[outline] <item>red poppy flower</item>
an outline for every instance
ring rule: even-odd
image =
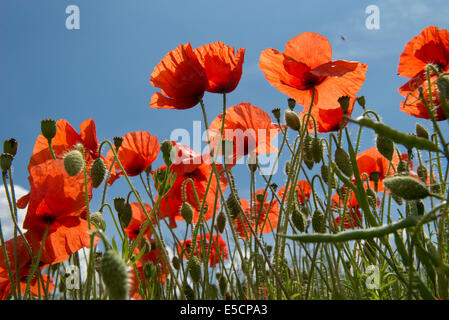
[[[161,89],[161,92],[154,93],[151,99],[150,106],[154,108],[177,109],[187,109],[193,107],[199,103],[208,87],[208,81],[206,73],[203,67],[198,60],[197,56],[193,51],[189,42],[187,44],[178,46],[177,48],[169,52],[155,68],[151,76],[151,84],[156,87]]]
[[[296,100],[298,104],[303,105],[308,111],[311,104],[314,90],[313,108],[327,110],[341,108],[337,100],[344,95],[354,99],[364,82],[367,65],[361,63],[342,60],[331,61],[332,55],[332,49],[328,39],[316,33],[305,32],[288,41],[284,53],[271,48],[262,51],[259,65],[269,83],[283,93],[288,95]]]
[[[346,209],[344,215],[344,229],[350,229],[361,226],[362,216],[360,212],[358,203],[355,195],[352,189],[347,196]],[[341,199],[339,195],[335,194],[332,199],[333,201],[333,208],[344,208],[344,199]],[[340,227],[340,216],[338,216],[334,219],[336,225]]]
[[[204,69],[208,80],[208,86],[206,91],[214,93],[228,93],[233,91],[237,86],[240,80],[242,73],[242,67],[244,60],[245,49],[243,48],[239,49],[235,55],[234,48],[223,44],[222,42],[215,42],[199,47],[194,50],[199,62]]]
[[[241,206],[248,220],[251,224],[251,228],[258,234],[264,234],[272,232],[276,228],[278,223],[279,209],[278,202],[273,200],[266,202],[267,196],[266,193],[263,199],[258,198],[254,203],[252,213],[249,202],[245,199],[240,199]],[[235,226],[237,231],[242,238],[246,239],[252,237],[252,233],[246,221],[243,217],[237,216],[232,222]],[[264,190],[259,190],[255,192],[257,197],[264,194]]]
[[[206,220],[212,218],[216,197],[219,197],[217,180],[215,176],[212,177],[209,189],[206,196],[206,190],[210,175],[213,174],[213,168],[208,154],[202,155],[195,152],[186,146],[184,146],[172,141],[172,145],[176,148],[178,156],[174,161],[174,163],[170,168],[176,175],[176,180],[171,188],[161,201],[160,208],[160,212],[165,216],[170,217],[171,225],[174,229],[177,225],[175,220],[183,220],[181,216],[180,209],[184,201],[183,196],[183,186],[185,184],[186,200],[192,207],[194,212],[193,223],[197,223],[199,216],[199,211],[200,207],[197,202],[192,186],[190,182],[184,183],[190,177],[193,181],[198,197],[201,202],[205,201],[205,211],[204,216]],[[222,173],[220,177],[220,186],[223,193],[227,186],[227,180]],[[223,167],[216,163],[216,168],[218,172],[223,172]],[[163,166],[159,169],[165,169],[167,166]],[[219,206],[219,200],[217,200],[217,209]]]
[[[228,154],[228,150],[224,150],[229,157],[228,162],[234,165],[236,161],[250,152],[254,152],[256,155],[263,154],[276,153],[279,151],[270,143],[279,132],[279,127],[271,122],[270,115],[258,107],[254,106],[249,103],[241,103],[227,109],[226,111],[223,135],[223,139],[233,141],[233,148],[232,153]],[[223,115],[221,114],[213,120],[209,128],[211,141],[213,150],[217,150],[219,146]]]
[[[298,199],[301,204],[304,204],[310,197],[312,190],[310,184],[305,180],[301,180],[299,181],[298,181],[295,188],[297,192]],[[286,191],[286,186],[283,186],[279,189],[278,194],[279,198],[282,200]],[[287,191],[288,193],[288,188]]]
[[[419,88],[421,87],[424,92],[424,98],[430,107],[430,99],[432,99],[436,108],[435,113],[435,117],[437,121],[446,120],[447,116],[439,105],[440,105],[438,90],[435,83],[436,79],[435,75],[432,76],[432,97],[429,96],[425,69],[428,64],[433,64],[443,73],[449,72],[449,32],[445,29],[439,29],[435,26],[428,26],[420,34],[412,39],[405,45],[403,53],[401,55],[397,74],[412,79],[399,89],[400,94],[406,97],[406,101],[401,103],[401,110],[418,118],[431,119],[424,104],[419,98]]]
[[[223,239],[220,234],[213,235],[211,241],[211,235],[206,233],[205,238],[201,238],[201,236],[198,236],[195,251],[195,255],[201,260],[203,256],[209,252],[209,246],[210,250],[209,261],[210,267],[215,267],[220,260],[224,260],[228,259],[228,252],[226,247],[226,243]],[[190,255],[190,249],[192,245],[192,239],[189,239],[185,241],[180,241],[180,245],[178,247],[178,254],[181,255],[184,249],[183,259],[188,259]]]
[[[142,226],[147,219],[145,213],[139,203],[135,202],[130,204],[132,211],[132,217],[129,224],[125,229],[126,233],[131,240],[135,240],[140,232]],[[152,231],[150,226],[148,226],[143,236],[150,241],[151,238]],[[151,206],[145,203],[144,205],[149,215],[152,210]],[[157,216],[153,214],[152,221],[153,225],[157,224]]]
[[[361,175],[365,173],[370,179],[369,183],[370,187],[375,190],[375,183],[372,179],[373,173],[379,173],[379,178],[377,187],[377,191],[381,192],[384,191],[383,180],[388,176],[395,174],[395,171],[400,159],[396,153],[394,152],[390,167],[390,161],[388,160],[380,154],[376,147],[373,147],[358,154],[356,158],[359,170]],[[405,154],[401,157],[405,157],[408,155]]]
[[[156,136],[152,136],[149,132],[138,131],[136,132],[131,132],[124,135],[122,144],[118,150],[117,154],[120,161],[128,176],[136,176],[143,172],[147,168],[156,160],[160,150],[160,146]],[[108,183],[111,184],[123,174],[118,163],[115,162],[114,166],[117,171],[112,171],[111,176]],[[108,163],[112,163],[114,156],[113,152],[109,150],[106,157]]]

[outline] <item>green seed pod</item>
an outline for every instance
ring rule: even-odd
[[[197,257],[196,256],[192,256],[190,262],[189,268],[188,269],[190,273],[190,275],[194,283],[198,283],[200,281],[201,277],[201,263]]]
[[[366,104],[366,100],[364,96],[359,96],[361,97],[357,97],[356,99],[359,104],[362,108],[365,108]]]
[[[321,139],[317,137],[314,137],[312,143],[312,151],[313,159],[315,162],[316,163],[320,163],[323,158],[323,147],[321,141]]]
[[[102,230],[105,230],[105,222],[103,219],[102,213],[100,212],[94,212],[90,214],[90,221],[94,223],[96,226]]]
[[[113,139],[113,142],[116,149],[117,151],[120,148],[123,142],[123,137],[119,136],[115,136]]]
[[[15,156],[17,152],[18,147],[18,143],[15,139],[11,138],[12,139],[5,140],[3,144],[3,153],[12,154],[10,155]]]
[[[296,101],[292,98],[288,98],[287,100],[288,104],[288,106],[293,112],[293,108],[294,109],[296,105]]]
[[[9,170],[12,164],[13,159],[13,155],[6,153],[4,153],[0,155],[0,166],[2,171],[5,172]]]
[[[376,193],[373,189],[369,188],[367,188],[366,193],[368,201],[372,208],[376,208],[377,204],[377,197]]]
[[[217,217],[217,221],[216,226],[217,230],[219,233],[223,233],[226,226],[226,216],[223,211],[220,211],[220,212]]]
[[[114,208],[115,208],[117,212],[119,212],[123,210],[125,205],[125,199],[122,197],[117,197],[113,199],[114,204]]]
[[[219,284],[220,292],[222,296],[225,296],[227,290],[228,284],[228,282],[225,276],[221,275],[219,279]]]
[[[295,208],[292,213],[291,220],[293,224],[300,232],[304,232],[305,230],[305,222],[306,218],[302,212],[296,208]]]
[[[331,169],[327,164],[323,164],[321,167],[321,176],[323,180],[326,184],[331,186],[331,188],[335,188],[337,184],[335,177]],[[328,181],[329,175],[329,171],[331,171],[330,174],[331,174],[330,179],[330,181]]]
[[[128,276],[125,264],[119,255],[113,250],[107,250],[104,255],[102,260],[101,269],[103,280],[109,293],[109,298],[112,300],[123,300],[128,299]]]
[[[170,141],[166,140],[162,142],[160,149],[162,153],[164,162],[167,166],[168,167],[170,167],[172,163],[173,158],[172,157],[172,153],[173,147]]]
[[[304,162],[309,170],[312,170],[314,165],[314,162],[312,158],[312,160],[304,159]]]
[[[350,158],[346,151],[339,147],[337,147],[337,148],[334,155],[336,164],[337,166],[346,176],[351,177],[353,173],[353,170]]]
[[[429,140],[429,134],[428,132],[421,124],[417,123],[416,126],[416,135],[421,138],[428,140]]]
[[[393,177],[389,177],[383,180],[384,185],[394,194],[406,200],[418,200],[423,199],[430,195],[430,194],[426,187],[413,178],[409,176],[395,176]]]
[[[394,150],[394,144],[392,140],[387,137],[379,135],[377,135],[376,144],[378,150],[380,154],[381,154],[387,159],[391,161],[393,156]]]
[[[314,231],[318,233],[324,233],[326,229],[325,220],[325,218],[323,212],[320,210],[315,210],[315,211],[312,216],[312,226]]]
[[[180,259],[176,256],[175,255],[172,259],[172,264],[175,269],[175,270],[179,270],[180,266]]]
[[[280,120],[281,115],[281,111],[280,108],[274,108],[273,110],[272,108],[272,113],[277,121],[279,122]]]
[[[181,215],[188,225],[192,223],[193,215],[193,209],[191,205],[188,202],[184,201],[180,209]]]
[[[195,294],[191,286],[186,283],[185,284],[183,290],[187,300],[195,300]]]
[[[285,115],[285,121],[288,127],[289,127],[293,130],[296,131],[300,129],[300,121],[298,116],[294,111],[290,110],[285,110],[284,117]]]
[[[341,96],[338,100],[339,103],[342,110],[343,110],[344,114],[346,114],[349,108],[350,101],[350,97],[348,96]]]
[[[57,125],[55,120],[51,119],[46,119],[41,121],[41,131],[44,137],[48,139],[49,140],[53,139],[55,137],[57,130]]]
[[[408,169],[407,163],[405,161],[401,160],[398,163],[397,168],[397,172],[400,174],[408,174],[409,170]]]
[[[423,181],[425,184],[427,181],[427,177],[428,173],[427,169],[423,164],[419,164],[417,168],[417,174],[421,181]]]
[[[233,194],[235,193],[230,193],[226,202],[230,212],[229,212],[232,219],[236,219],[240,214],[240,202],[238,198]]]
[[[90,171],[90,175],[92,180],[92,184],[93,188],[96,188],[100,186],[104,179],[107,170],[104,162],[102,158],[98,157],[99,158],[95,159],[93,163]]]
[[[80,151],[76,150],[73,150],[69,152],[64,156],[64,166],[67,173],[71,176],[75,176],[83,169],[84,165],[84,160],[82,155]]]
[[[118,211],[118,215],[121,225],[122,223],[123,228],[126,228],[129,224],[132,218],[132,208],[130,204],[128,203],[126,203],[121,211]]]

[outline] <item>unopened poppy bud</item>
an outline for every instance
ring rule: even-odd
[[[193,215],[193,209],[191,205],[188,202],[184,201],[180,209],[181,213],[181,215],[188,225],[192,223]]]
[[[280,108],[274,108],[273,110],[272,108],[272,113],[276,120],[279,121],[280,121],[281,113],[281,112]]]
[[[371,206],[371,207],[375,208],[377,205],[377,196],[374,190],[370,188],[367,188],[366,193],[368,201],[368,202]]]
[[[230,212],[229,213],[232,219],[236,219],[239,216],[240,212],[240,208],[239,199],[233,194],[235,193],[230,193],[226,202]]]
[[[447,100],[449,101],[449,75],[445,74],[445,75],[440,76],[437,81],[437,85],[441,95]]]
[[[418,123],[417,122],[415,132],[416,130],[416,135],[421,138],[429,140],[429,135],[428,131],[420,124]]]
[[[147,281],[150,281],[156,278],[157,276],[157,269],[153,262],[149,261],[147,262],[146,262],[143,268],[143,274]]]
[[[324,233],[326,228],[325,223],[325,218],[323,212],[320,210],[315,210],[315,211],[312,216],[312,226],[314,231],[318,233]]]
[[[217,230],[219,233],[223,233],[226,225],[226,216],[223,211],[220,211],[220,212],[217,217],[217,222],[216,224]]]
[[[106,167],[104,162],[102,158],[98,157],[99,158],[95,159],[92,165],[91,169],[90,174],[92,181],[92,186],[95,188],[99,187],[102,182],[104,179],[106,172]]]
[[[387,159],[391,161],[393,156],[394,150],[394,145],[393,141],[389,138],[381,135],[377,135],[376,142],[377,149],[381,155],[382,155]]]
[[[288,159],[285,163],[284,171],[287,176],[290,174],[291,166],[291,164],[289,160]]]
[[[401,174],[406,174],[408,173],[408,169],[407,164],[405,161],[401,160],[398,163],[397,168],[397,172]]]
[[[284,117],[285,115],[285,121],[288,127],[289,127],[293,130],[296,131],[300,129],[300,121],[298,116],[294,111],[290,110],[285,110]]]
[[[175,255],[172,259],[172,264],[175,269],[175,270],[179,270],[180,268],[180,261],[178,257],[176,256]]]
[[[113,139],[113,142],[116,149],[117,151],[120,148],[123,142],[123,137],[119,136],[115,136]]]
[[[8,153],[4,153],[0,155],[0,166],[2,171],[5,172],[9,170],[12,164],[13,159],[13,155],[12,155]]]
[[[364,96],[359,96],[361,97],[357,97],[356,99],[359,105],[363,108],[365,108],[366,104],[366,100]]]
[[[53,139],[55,137],[57,130],[57,125],[55,120],[51,119],[46,119],[41,121],[41,131],[44,137],[48,139],[49,140]]]
[[[121,211],[118,211],[118,216],[123,228],[126,228],[129,224],[132,218],[132,208],[130,204],[128,203],[126,203]]]
[[[323,180],[326,184],[331,186],[331,188],[335,188],[337,184],[335,178],[335,177],[329,166],[327,164],[323,164],[321,167],[321,176]],[[329,171],[330,173],[330,182],[329,179]]]
[[[125,199],[122,197],[117,197],[113,199],[114,204],[114,208],[115,208],[117,212],[119,212],[123,210],[125,205]]]
[[[296,208],[295,208],[292,213],[292,217],[291,217],[293,225],[301,232],[304,232],[305,230],[305,221],[306,219],[304,215],[301,211]]]
[[[3,144],[3,152],[6,153],[10,154],[13,156],[15,156],[17,152],[18,147],[18,143],[15,139],[11,138],[12,139],[5,140]]]
[[[170,167],[172,163],[172,151],[173,147],[170,141],[166,140],[162,142],[160,149],[162,153],[164,162],[167,166],[168,167]]]
[[[278,187],[279,186],[275,183],[272,183],[270,186],[272,190],[277,191]]]
[[[83,169],[84,165],[84,160],[82,155],[80,151],[76,150],[73,150],[69,152],[64,156],[64,166],[66,171],[69,175],[70,176],[75,176]]]
[[[304,158],[304,162],[309,170],[312,170],[314,165],[314,161],[313,160],[305,159]]]
[[[184,294],[187,300],[194,300],[195,298],[195,294],[193,290],[189,284],[185,283],[183,289]]]
[[[352,167],[350,158],[346,151],[339,147],[337,147],[337,148],[334,155],[335,159],[335,162],[337,166],[346,176],[351,177],[353,173],[353,169]]]
[[[100,212],[94,212],[90,214],[90,221],[94,223],[97,227],[103,230],[105,229],[105,222],[103,219],[102,213]]]
[[[313,154],[312,145],[313,139],[311,135],[307,134],[304,139],[304,155],[306,160],[313,161]]]
[[[349,108],[350,98],[349,96],[343,96],[339,98],[338,101],[342,110],[343,110],[344,114],[346,114]]]
[[[383,183],[392,193],[406,200],[418,200],[423,199],[430,195],[430,194],[426,187],[413,178],[409,176],[394,176],[396,177],[391,177],[384,179]]]
[[[289,106],[290,110],[294,111],[292,110],[294,109],[296,105],[296,101],[292,98],[288,98],[287,100],[288,104],[288,108]]]
[[[198,283],[200,281],[201,277],[201,263],[197,257],[196,256],[192,256],[190,262],[189,269],[190,275],[194,283]]]
[[[422,165],[424,164],[419,164],[417,168],[417,174],[421,181],[423,181],[425,183],[427,182],[427,178],[428,172],[426,166]]]
[[[101,271],[103,279],[104,284],[105,284],[109,294],[109,298],[112,300],[123,300],[128,299],[128,276],[125,264],[119,255],[113,250],[107,250],[104,255],[102,260],[101,267]]]
[[[313,159],[315,163],[320,163],[323,158],[323,146],[321,142],[321,139],[317,137],[314,137],[312,141],[312,151]]]
[[[221,295],[224,296],[226,295],[227,288],[228,286],[228,282],[225,276],[221,275],[219,279],[219,286]]]

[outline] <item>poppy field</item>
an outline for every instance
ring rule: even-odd
[[[449,296],[449,142],[449,30],[429,26],[407,41],[399,58],[398,75],[404,77],[404,83],[398,90],[404,99],[396,109],[409,115],[409,122],[416,122],[416,132],[402,132],[385,124],[368,97],[358,94],[365,82],[368,65],[362,62],[333,59],[331,41],[316,32],[303,32],[287,41],[284,49],[267,48],[261,52],[258,66],[273,90],[283,94],[285,99],[269,113],[247,101],[230,106],[227,99],[239,85],[245,60],[245,48],[237,49],[219,41],[193,48],[189,42],[169,49],[151,73],[151,85],[157,90],[149,99],[149,110],[170,109],[178,117],[194,108],[201,109],[206,139],[202,154],[178,141],[163,140],[147,131],[135,131],[103,141],[98,141],[95,120],[86,118],[77,130],[65,119],[45,119],[40,122],[41,133],[36,139],[28,167],[29,194],[18,197],[14,187],[14,160],[21,152],[19,140],[5,136],[0,160],[3,186],[13,226],[13,238],[6,238],[0,223],[0,300],[300,300],[318,299],[395,300],[447,300]],[[218,95],[221,106],[205,105],[205,95]],[[128,191],[107,201],[119,181]],[[376,136],[370,148],[363,150],[360,143],[369,134]],[[271,171],[261,168],[262,158],[274,155]],[[242,166],[248,176],[244,185],[234,177]],[[277,167],[283,174],[283,185],[272,182]],[[209,116],[211,108],[220,108],[221,114],[214,118]],[[27,211],[22,225],[18,218],[18,209]],[[155,166],[156,159],[163,159],[163,166]],[[167,130],[175,130],[167,120]],[[356,109],[361,116],[352,116]]]

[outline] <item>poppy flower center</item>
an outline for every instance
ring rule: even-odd
[[[298,62],[288,57],[284,62],[284,66],[289,75],[293,77],[290,79],[286,79],[286,81],[280,81],[285,84],[296,88],[300,90],[308,90],[321,84],[326,78],[325,76],[318,76],[312,73],[312,69],[304,63]]]

